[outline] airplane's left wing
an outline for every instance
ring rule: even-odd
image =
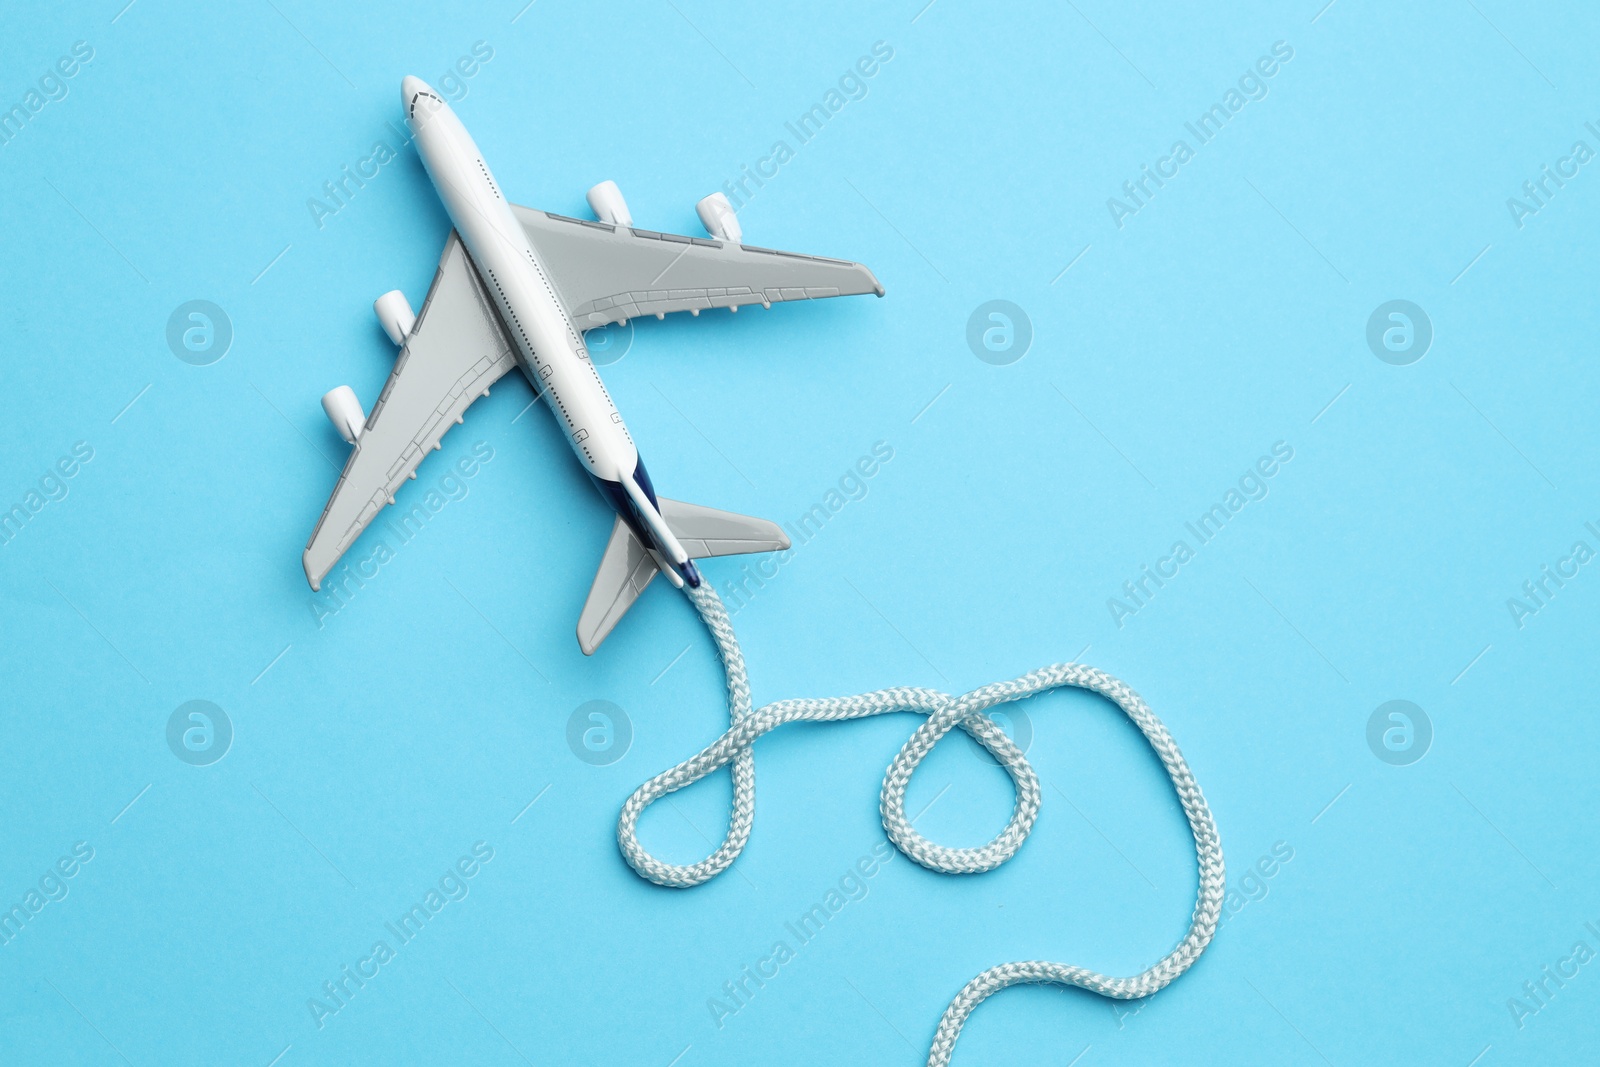
[[[467,407],[516,365],[514,351],[457,234],[450,233],[432,287],[379,398],[356,438],[353,450],[304,552],[303,564],[313,590],[382,509],[430,451],[437,449],[447,428],[460,421]]]

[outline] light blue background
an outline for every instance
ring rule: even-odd
[[[457,106],[514,200],[576,215],[594,181],[617,179],[641,225],[693,233],[693,201],[739,174],[881,39],[895,57],[741,212],[747,240],[869,263],[888,296],[638,325],[631,352],[605,375],[664,493],[790,522],[880,440],[895,457],[736,617],[759,701],[920,683],[957,691],[1077,655],[1130,680],[1172,727],[1217,813],[1233,886],[1278,841],[1293,850],[1186,976],[1130,1017],[1080,991],[1015,989],[976,1012],[955,1062],[1542,1063],[1591,1059],[1600,1036],[1600,961],[1587,965],[1519,1028],[1506,1002],[1599,925],[1593,664],[1600,579],[1591,563],[1519,630],[1505,602],[1600,523],[1593,260],[1600,182],[1592,162],[1519,230],[1505,201],[1600,123],[1599,17],[1585,5],[1449,0],[1420,4],[1044,5],[655,2],[436,4],[100,0],[67,14],[12,6],[0,20],[0,104],[10,106],[79,39],[95,57],[0,153],[5,318],[0,503],[16,503],[77,440],[95,456],[1,553],[0,903],[9,908],[78,840],[95,856],[0,954],[0,1061],[26,1064],[919,1063],[947,999],[985,966],[1036,957],[1133,974],[1177,941],[1193,902],[1193,851],[1161,769],[1113,708],[1079,693],[1027,706],[1046,801],[1033,840],[1001,871],[958,880],[895,859],[720,1030],[706,1005],[882,838],[876,791],[912,717],[784,730],[759,744],[757,828],[736,871],[689,893],[644,884],[618,858],[613,820],[627,793],[722,730],[721,673],[687,603],[654,587],[594,659],[581,656],[571,631],[611,519],[519,379],[477,404],[407,491],[416,496],[480,440],[494,460],[346,606],[319,627],[298,558],[345,454],[316,398],[345,381],[370,405],[394,358],[369,302],[397,285],[419,306],[449,224],[409,148],[319,230],[306,202],[399,122],[399,77],[436,78],[481,39],[495,50]],[[1002,826],[1011,791],[957,734],[918,773],[909,805],[934,840],[973,845]],[[306,1004],[479,840],[495,849],[469,889],[319,1030]],[[1105,205],[1278,40],[1295,58],[1120,231]],[[1295,458],[1120,629],[1105,604],[1280,440]],[[723,831],[728,785],[721,775],[649,813],[645,838],[664,857],[696,860]],[[1410,767],[1382,763],[1366,745],[1367,717],[1389,699],[1414,700],[1433,721],[1432,750]],[[237,732],[225,759],[196,769],[167,749],[167,717],[191,698],[219,703]],[[236,333],[225,359],[195,368],[167,350],[167,315],[196,297],[224,307]],[[1421,362],[1391,367],[1366,347],[1368,314],[1396,297],[1424,307],[1436,336]],[[968,314],[995,297],[1025,308],[1035,339],[1020,362],[989,366],[965,345]],[[620,762],[595,768],[567,748],[567,717],[592,698],[626,708],[635,738]]]

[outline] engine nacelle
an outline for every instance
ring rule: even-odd
[[[618,186],[614,181],[606,180],[592,187],[586,195],[587,202],[600,221],[624,227],[631,227],[633,223],[632,217]]]
[[[342,385],[326,393],[320,401],[327,417],[346,442],[353,445],[365,427],[366,417],[354,392],[348,385]]]
[[[415,324],[416,316],[403,292],[394,290],[381,295],[374,303],[374,310],[385,332],[396,346],[403,346]]]
[[[724,193],[716,192],[700,200],[696,205],[696,211],[707,232],[715,238],[737,244],[742,240],[742,231],[734,209]]]

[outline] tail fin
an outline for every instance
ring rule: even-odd
[[[654,577],[662,562],[652,550],[642,543],[620,516],[615,524],[577,625],[577,637],[584,654],[592,655]],[[660,514],[691,558],[785,550],[792,544],[779,525],[769,521],[660,497]]]

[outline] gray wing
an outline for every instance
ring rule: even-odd
[[[584,655],[591,655],[626,613],[657,573],[656,562],[620,517],[615,521],[611,536],[578,621],[577,634]]]
[[[871,293],[882,296],[883,288],[869,269],[854,262],[777,251],[705,238],[682,236],[573,218],[513,205],[513,210],[546,267],[566,309],[581,331],[643,315],[753,304]]]
[[[777,524],[767,520],[660,497],[659,506],[661,514],[690,557],[697,558],[770,551],[781,551],[790,547],[790,540]]]
[[[314,589],[382,509],[430,451],[436,449],[449,426],[460,422],[467,407],[517,364],[512,348],[457,235],[452,231],[445,247],[430,292],[381,394],[373,408],[302,556],[307,578]]]

